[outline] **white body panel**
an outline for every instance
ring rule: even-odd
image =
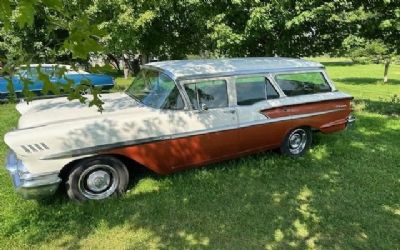
[[[222,128],[233,125],[237,126],[236,114],[229,112],[225,114],[224,109],[206,112],[192,111],[178,111],[160,110],[142,106],[127,95],[120,93],[104,95],[105,110],[100,114],[95,107],[90,108],[77,102],[69,102],[64,98],[34,101],[30,105],[30,109],[22,108],[26,112],[20,117],[19,129],[6,134],[5,139],[6,144],[11,148],[25,164],[30,173],[42,173],[58,171],[67,164],[77,158],[72,156],[59,159],[46,159],[46,157],[80,149],[112,144],[122,143],[128,141],[142,141],[150,138],[157,139],[169,139],[174,135],[195,132],[202,132],[217,128]],[[28,145],[42,144],[47,145],[48,149],[31,152],[26,152],[22,146],[24,146],[31,151]],[[19,104],[19,109],[26,104]],[[88,155],[78,157],[80,158],[89,156]]]

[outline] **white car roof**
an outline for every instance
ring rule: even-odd
[[[268,72],[272,72],[292,70],[311,69],[320,69],[325,67],[317,62],[307,61],[302,59],[275,57],[257,57],[255,58],[242,58],[220,59],[194,60],[178,60],[154,62],[145,65],[144,68],[154,68],[162,71],[174,79],[183,79],[198,78],[208,76],[223,76],[239,74],[259,73]]]

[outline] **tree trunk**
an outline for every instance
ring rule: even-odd
[[[111,63],[114,67],[115,68],[119,71],[121,70],[119,65],[119,61],[115,56],[111,54],[107,54],[107,56]]]
[[[142,66],[143,65],[148,63],[149,61],[149,56],[145,53],[141,53],[141,58],[140,56],[141,62]]]
[[[385,60],[384,69],[384,83],[387,83],[388,81],[388,74],[390,63],[390,59],[386,59],[388,60]]]

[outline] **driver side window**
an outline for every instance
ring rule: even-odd
[[[208,109],[227,107],[228,105],[228,101],[227,84],[225,80],[209,80],[207,81],[200,81],[196,83],[188,84],[185,85],[185,89],[190,100],[193,109],[199,110],[204,104]]]
[[[162,107],[164,109],[176,110],[180,110],[184,109],[184,102],[180,93],[177,87],[175,86],[173,90],[170,93]]]

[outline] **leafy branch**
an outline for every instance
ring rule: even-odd
[[[87,60],[89,52],[101,52],[104,46],[99,42],[104,33],[84,15],[83,11],[74,13],[64,11],[62,0],[2,0],[0,3],[0,27],[6,35],[9,35],[9,39],[17,40],[17,45],[19,37],[11,37],[7,32],[13,29],[22,33],[26,30],[33,29],[37,29],[35,22],[40,19],[41,21],[46,20],[51,24],[44,28],[43,33],[48,33],[61,32],[65,34],[59,46],[55,43],[56,53],[71,54],[73,59],[78,59]],[[101,112],[103,103],[100,99],[100,91],[92,86],[89,80],[86,79],[81,81],[78,86],[74,86],[71,81],[67,80],[67,84],[60,85],[60,83],[51,81],[50,76],[37,69],[38,78],[43,84],[42,94],[46,95],[50,93],[58,95],[62,93],[67,95],[69,100],[77,100],[90,106],[96,106]],[[5,55],[3,68],[1,73],[9,75],[6,79],[8,83],[7,89],[9,90],[11,99],[16,97],[15,90],[12,85],[12,78],[15,74],[15,69],[23,64],[27,64],[37,58],[35,51],[30,51],[23,46],[14,48],[13,53]],[[23,85],[22,93],[26,101],[31,101],[35,95],[28,89],[32,81],[20,75],[19,77]],[[65,70],[62,70],[57,73],[59,78],[64,76]],[[92,97],[83,96],[82,93],[90,93]]]

